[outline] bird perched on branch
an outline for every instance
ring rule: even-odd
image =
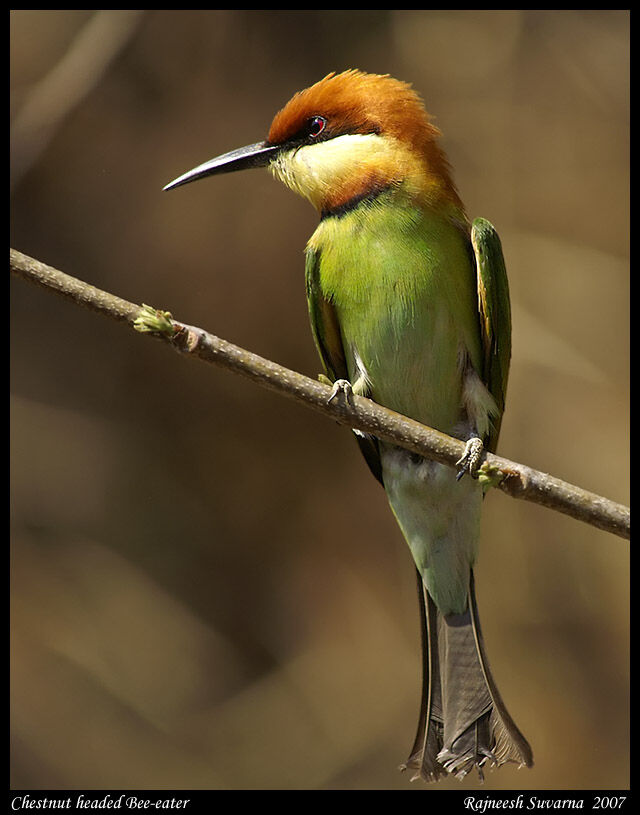
[[[417,570],[422,621],[423,659],[423,697],[415,742],[405,767],[429,782],[450,774],[463,778],[471,769],[511,762],[532,766],[532,750],[508,713],[490,671],[480,629],[472,572],[477,553],[484,484],[476,477],[483,448],[495,450],[504,406],[510,358],[511,332],[508,285],[499,236],[486,219],[468,220],[439,140],[440,135],[411,86],[390,77],[350,70],[327,77],[297,94],[275,115],[266,140],[219,156],[178,177],[167,189],[208,176],[253,167],[267,167],[275,177],[309,200],[320,214],[320,222],[306,247],[306,285],[313,336],[335,396],[351,391],[467,442],[458,471],[362,433],[355,433],[370,469],[384,487],[393,512],[409,546]]]

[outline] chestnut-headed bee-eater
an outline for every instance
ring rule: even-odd
[[[499,237],[489,222],[479,218],[469,224],[436,129],[412,86],[389,77],[349,70],[329,76],[295,95],[274,118],[266,140],[220,155],[174,180],[165,190],[208,176],[262,166],[317,208],[321,221],[306,246],[306,285],[312,332],[328,378],[335,384],[334,393],[351,391],[467,442],[457,470],[362,433],[355,433],[369,467],[385,489],[391,507],[411,551],[418,575],[423,651],[423,697],[415,742],[405,767],[429,782],[450,774],[463,778],[470,770],[512,762],[532,766],[532,750],[507,711],[489,668],[479,624],[472,574],[478,547],[483,484],[474,477],[483,446],[495,450],[503,411],[510,359],[511,327],[508,285]]]

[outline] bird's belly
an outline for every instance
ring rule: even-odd
[[[362,374],[366,378],[369,396],[376,402],[444,432],[452,432],[460,417],[462,376],[460,362],[460,339],[456,332],[453,318],[445,311],[428,306],[421,309],[419,314],[408,310],[405,314],[394,314],[387,309],[357,317],[347,325],[342,320],[350,376],[353,382]]]
[[[382,442],[380,449],[383,480],[389,503],[412,553],[415,563],[436,605],[443,614],[462,613],[466,608],[470,571],[476,558],[479,535],[482,488],[476,480],[467,478],[457,481],[454,468],[418,457],[402,449]]]

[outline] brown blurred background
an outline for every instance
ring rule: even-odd
[[[25,788],[428,789],[396,771],[412,744],[419,705],[419,629],[412,563],[384,498],[346,429],[223,371],[185,360],[162,345],[15,279],[11,283],[12,517],[12,785]],[[332,71],[355,67],[412,81],[437,119],[468,214],[489,217],[501,232],[510,276],[514,318],[513,362],[500,453],[625,503],[628,499],[629,14],[625,11],[229,11],[15,11],[11,13],[12,247],[123,297],[172,310],[173,315],[313,377],[320,369],[309,331],[303,283],[303,248],[318,219],[312,209],[263,172],[233,174],[162,194],[162,185],[215,154],[264,138],[272,116],[293,93]],[[535,769],[489,772],[484,789],[614,789],[628,786],[628,542],[495,492],[487,497],[477,578],[481,614],[492,665],[508,707],[535,749]]]

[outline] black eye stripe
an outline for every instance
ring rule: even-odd
[[[381,134],[381,128],[374,123],[365,121],[347,121],[339,122],[333,117],[330,123],[327,117],[317,114],[304,119],[302,123],[298,125],[299,129],[276,143],[280,147],[297,148],[307,145],[332,139],[338,136],[350,134]]]

